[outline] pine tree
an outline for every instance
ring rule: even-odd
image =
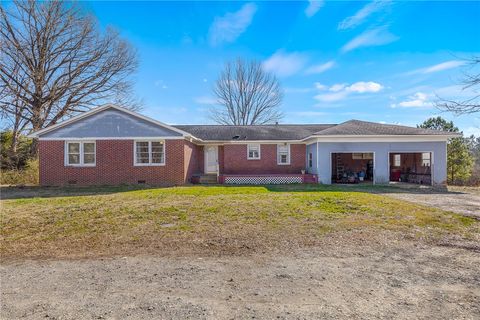
[[[463,183],[471,176],[474,164],[474,160],[469,147],[470,146],[470,142],[468,138],[461,137],[449,139],[447,143],[447,182],[453,184]],[[446,131],[449,132],[460,132],[459,130],[452,121],[448,121],[439,116],[437,117],[433,117],[426,120],[421,124],[416,126],[421,128]]]

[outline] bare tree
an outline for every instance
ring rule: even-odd
[[[279,121],[282,117],[279,107],[282,101],[283,95],[279,82],[275,76],[263,70],[261,64],[255,61],[246,62],[240,59],[236,61],[227,63],[215,85],[213,90],[217,100],[219,107],[212,107],[210,115],[212,120],[220,124],[245,125],[251,125],[273,123]]]
[[[136,51],[111,28],[102,33],[98,28],[96,20],[92,16],[83,14],[78,6],[74,3],[59,1],[40,2],[31,0],[27,1],[18,0],[9,6],[8,11],[5,6],[0,6],[0,91],[0,104],[2,117],[10,120],[15,131],[27,130],[37,130],[52,125],[65,118],[87,110],[96,105],[113,100],[121,104],[126,101],[130,104],[133,86],[129,79],[136,70],[138,64]]]
[[[452,112],[456,114],[469,114],[473,113],[480,112],[480,56],[474,56],[469,59],[470,71],[464,74],[464,78],[462,82],[463,86],[463,90],[470,89],[472,92],[472,96],[467,98],[468,99],[458,101],[440,98],[440,99],[437,103],[437,107],[442,110]]]

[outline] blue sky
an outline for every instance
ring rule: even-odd
[[[226,61],[239,57],[261,61],[265,69],[277,75],[286,93],[281,108],[285,115],[282,122],[295,123],[337,123],[351,119],[414,125],[433,115],[440,115],[455,122],[466,133],[480,135],[480,114],[459,116],[439,112],[433,105],[438,96],[449,98],[461,98],[468,95],[458,84],[468,67],[462,59],[480,53],[480,32],[478,26],[480,15],[480,2],[392,2],[388,1],[352,2],[343,1],[249,2],[81,2],[82,6],[97,17],[102,27],[113,26],[138,49],[140,60],[139,70],[135,77],[137,93],[146,102],[142,113],[168,123],[209,123],[208,110],[214,102],[211,92],[216,78]]]

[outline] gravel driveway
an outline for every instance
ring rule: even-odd
[[[362,237],[338,236],[325,248],[298,249],[290,252],[216,257],[133,257],[87,260],[10,262],[1,266],[1,319],[143,319],[147,318],[168,319],[320,319],[342,319],[347,318],[366,319],[480,319],[480,247],[476,245],[461,248],[453,246],[433,246],[409,240],[381,238],[372,245],[364,242]]]
[[[418,192],[419,190],[411,193],[402,191],[403,192],[392,192],[384,193],[384,195],[393,197],[398,199],[421,204],[474,217],[480,219],[480,188],[473,188],[449,187],[450,192],[438,192],[426,190],[423,192]]]

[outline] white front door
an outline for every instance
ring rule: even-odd
[[[218,155],[218,146],[205,146],[204,152],[205,156],[205,173],[217,173]]]

